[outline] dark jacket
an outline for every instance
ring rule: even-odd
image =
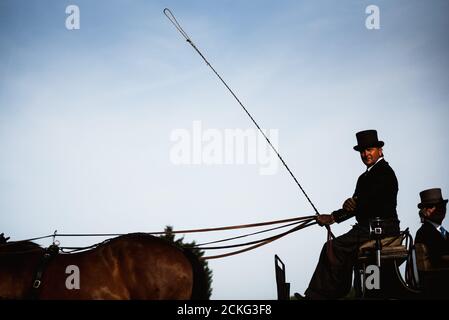
[[[429,257],[432,263],[438,265],[441,255],[449,255],[449,236],[444,239],[440,232],[429,222],[425,220],[421,227],[417,231],[415,239],[415,243],[422,243],[426,245],[429,255]]]
[[[375,164],[372,168],[361,175],[358,179],[355,191],[353,197],[357,197],[356,201],[357,207],[354,212],[349,212],[342,209],[333,212],[335,221],[339,223],[354,216],[359,224],[365,226],[369,226],[369,220],[373,218],[378,217],[385,219],[397,219],[397,213],[396,208],[397,204],[398,182],[393,170],[383,158]]]

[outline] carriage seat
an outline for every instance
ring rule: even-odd
[[[358,256],[354,268],[354,282],[355,296],[358,298],[389,298],[398,296],[401,291],[401,287],[400,280],[398,280],[397,269],[401,264],[407,260],[408,252],[405,245],[401,244],[406,237],[406,230],[399,235],[390,237],[381,238],[380,263],[382,267],[380,275],[380,287],[383,290],[367,290],[365,284],[367,277],[366,269],[368,265],[376,265],[376,247],[375,249],[376,240],[370,240],[363,243],[359,246]]]
[[[408,252],[406,248],[402,243],[405,235],[401,234],[396,236],[388,237],[381,239],[381,259],[395,259],[400,260],[400,263],[404,262],[407,258]],[[365,242],[359,247],[358,258],[358,262],[365,262],[372,257],[372,255],[375,250],[375,240],[370,240]]]

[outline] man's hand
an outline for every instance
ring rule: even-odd
[[[357,206],[356,199],[357,198],[349,198],[344,202],[343,207],[343,208],[346,212],[347,211],[351,212],[355,210]]]
[[[316,218],[317,223],[321,226],[334,224],[333,223],[335,222],[334,218],[332,214],[323,214],[316,216]]]

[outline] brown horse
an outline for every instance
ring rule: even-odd
[[[156,237],[140,233],[134,233],[107,240],[93,249],[83,252],[66,254],[61,252],[44,259],[45,249],[32,242],[7,242],[4,238],[0,248],[0,298],[7,299],[80,299],[84,300],[97,299],[168,299],[172,300],[185,299],[208,299],[205,273],[196,256],[188,250],[179,248],[169,242]],[[37,278],[41,282],[38,288],[32,287]]]

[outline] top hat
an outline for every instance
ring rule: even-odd
[[[357,151],[361,151],[367,148],[372,147],[376,147],[381,148],[384,144],[384,142],[378,140],[377,131],[375,130],[364,130],[366,131],[361,131],[357,133],[356,134],[357,141],[357,145],[352,148]]]
[[[439,188],[431,188],[433,189],[428,189],[421,192],[420,193],[421,202],[418,204],[418,208],[422,209],[423,207],[430,206],[443,203],[445,204],[449,201],[446,198],[445,201],[442,197],[441,189]]]

